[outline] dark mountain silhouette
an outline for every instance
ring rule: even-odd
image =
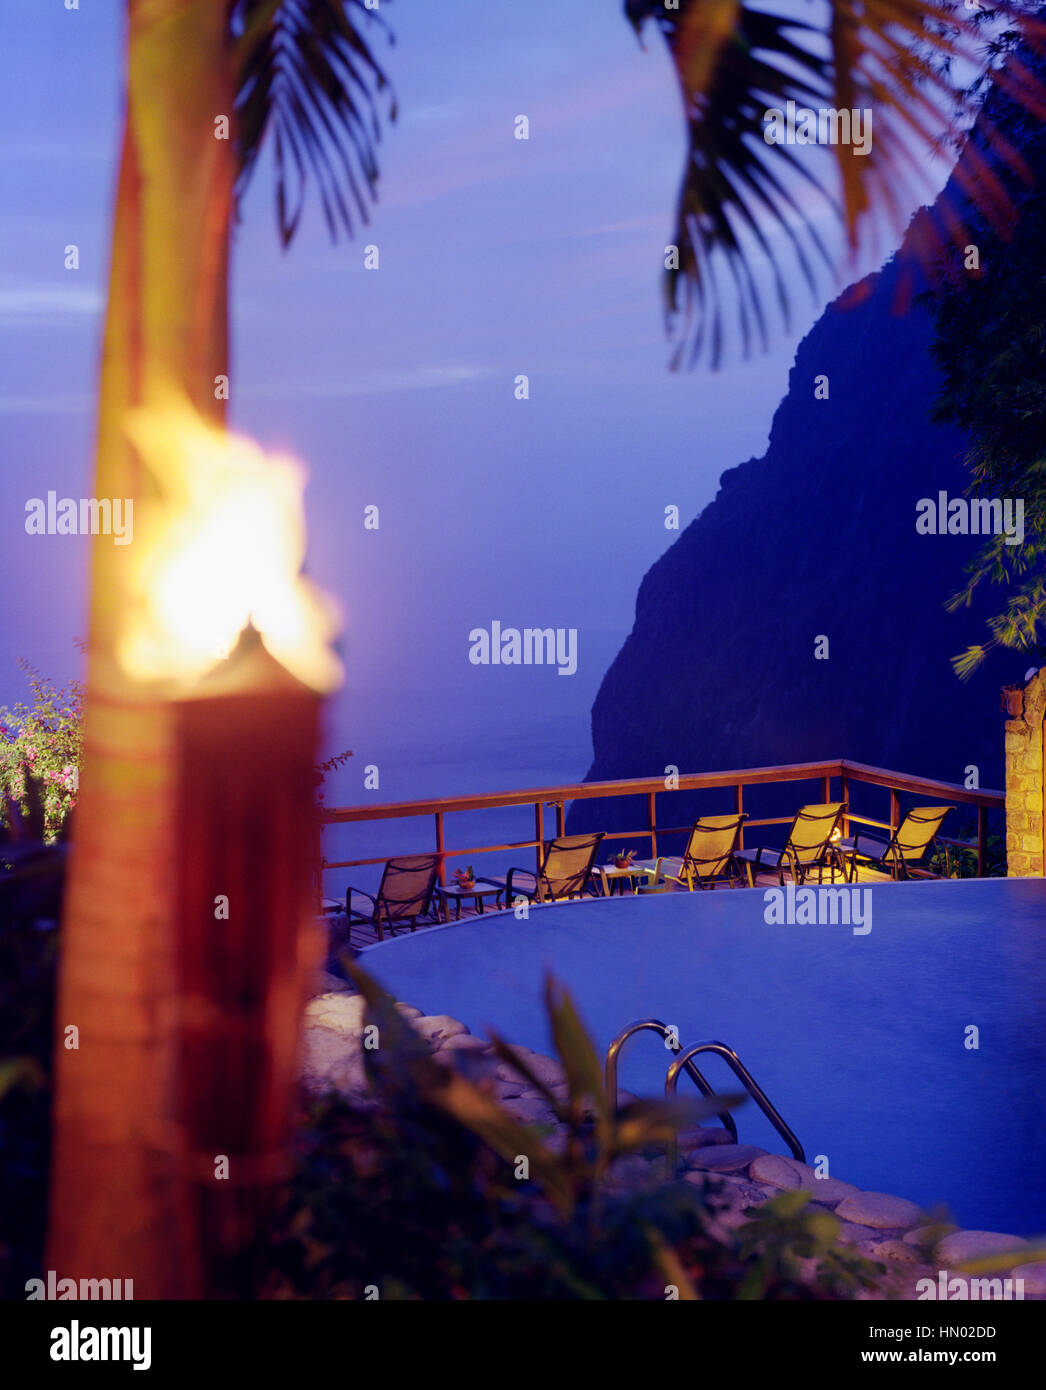
[[[928,416],[940,381],[929,352],[934,320],[925,306],[898,310],[898,301],[911,303],[912,242],[933,212],[915,218],[903,248],[881,271],[834,301],[800,345],[764,456],[724,472],[716,497],[645,576],[638,595],[634,628],[602,681],[592,712],[594,759],[585,780],[657,775],[671,764],[688,773],[841,757],[958,783],[975,764],[983,787],[1002,787],[1001,684],[1022,676],[1028,663],[1019,653],[999,653],[965,685],[954,676],[949,658],[985,636],[984,618],[1002,606],[998,588],[981,593],[978,605],[949,615],[942,605],[960,586],[964,564],[983,541],[976,537],[916,534],[916,505],[920,498],[962,495],[970,480],[961,460],[967,443],[956,430],[935,425]],[[581,802],[572,806],[569,829],[637,828],[644,823],[640,803]],[[819,794],[807,784],[762,801],[755,814],[777,814]],[[728,792],[672,807],[681,824],[696,809],[731,809]],[[829,399],[815,399],[815,377],[828,377]],[[829,659],[815,660],[815,640],[827,636]]]

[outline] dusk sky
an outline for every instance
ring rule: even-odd
[[[465,0],[448,5],[392,0],[382,8],[398,42],[376,44],[396,88],[401,114],[381,143],[382,186],[370,229],[331,246],[314,200],[291,252],[279,251],[269,164],[257,169],[234,248],[232,422],[270,446],[292,451],[309,467],[310,572],[343,606],[347,683],[332,712],[331,749],[352,746],[357,755],[329,800],[361,801],[363,764],[380,763],[382,800],[580,778],[589,763],[588,710],[603,673],[630,628],[640,578],[671,541],[663,509],[677,504],[684,527],[714,495],[721,471],[762,452],[798,339],[836,289],[824,278],[819,305],[798,289],[792,332],[777,331],[771,354],[713,372],[669,373],[658,280],[684,151],[680,108],[667,56],[653,29],[641,50],[616,0],[535,0],[524,6]],[[68,13],[58,0],[0,0],[0,36],[8,79],[0,94],[4,199],[0,215],[0,420],[3,432],[0,573],[6,602],[0,641],[0,705],[25,693],[15,660],[23,655],[61,680],[78,669],[72,639],[86,630],[86,544],[78,538],[24,534],[27,498],[87,494],[121,99],[121,3],[90,0]],[[553,670],[470,666],[467,632],[492,623],[579,629],[579,672],[563,679]],[[380,506],[380,531],[363,530],[365,505]],[[366,243],[380,247],[380,271],[363,268]],[[516,115],[529,116],[530,141],[512,138]],[[516,374],[530,376],[530,400],[514,399]],[[80,270],[62,268],[66,245],[79,246]]]

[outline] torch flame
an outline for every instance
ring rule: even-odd
[[[142,508],[144,525],[132,548],[134,593],[132,616],[118,645],[117,656],[125,672],[137,680],[191,682],[203,676],[231,653],[248,624],[256,630],[270,655],[302,683],[324,694],[337,687],[342,666],[329,646],[339,626],[332,602],[300,573],[305,556],[304,469],[290,456],[265,453],[255,442],[210,424],[185,402],[173,402],[161,411],[136,411],[128,417],[127,432],[160,487],[160,499]]]

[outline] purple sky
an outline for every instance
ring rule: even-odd
[[[794,331],[777,333],[771,354],[712,373],[668,373],[658,280],[684,144],[669,59],[652,30],[642,51],[615,0],[427,3],[397,0],[382,7],[398,39],[383,55],[400,97],[401,118],[383,140],[381,198],[368,232],[332,248],[314,204],[289,255],[277,247],[269,165],[258,168],[237,237],[233,283],[232,422],[270,445],[289,449],[309,464],[310,570],[344,606],[348,682],[333,711],[332,745],[352,744],[358,754],[340,799],[356,799],[365,760],[387,768],[381,799],[418,794],[432,782],[448,792],[582,774],[588,762],[587,711],[605,668],[630,628],[639,579],[672,539],[662,523],[666,504],[679,505],[683,527],[713,497],[720,472],[761,451],[799,338],[820,310],[797,287]],[[22,654],[62,679],[77,668],[71,638],[85,631],[85,546],[78,538],[24,535],[27,497],[87,493],[120,97],[121,6],[112,0],[67,13],[58,0],[3,0],[0,36],[9,81],[0,93],[2,204],[0,211],[0,574],[5,600],[0,636],[0,705],[23,694],[15,659]],[[468,665],[467,632],[496,618],[507,624],[578,628],[580,671],[567,680],[546,669],[498,671]],[[363,506],[381,506],[381,531],[363,530]],[[380,246],[381,271],[363,270],[365,242]],[[513,399],[515,374],[530,375],[531,400]],[[79,245],[81,270],[63,270],[63,248]],[[530,117],[530,141],[512,138],[516,114]]]

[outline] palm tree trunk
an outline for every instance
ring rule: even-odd
[[[56,1085],[48,1265],[62,1277],[132,1277],[136,1298],[192,1296],[191,1259],[185,1248],[184,1194],[176,1177],[170,1126],[173,1050],[174,874],[172,840],[175,800],[171,707],[145,698],[120,672],[114,654],[120,623],[131,599],[126,548],[100,536],[93,541],[84,761],[63,937],[57,1020]],[[225,4],[215,0],[128,0],[128,93],[116,203],[97,430],[96,497],[147,499],[157,483],[143,473],[123,430],[128,409],[155,404],[166,387],[175,386],[204,414],[220,418],[225,405],[214,397],[214,377],[227,371],[227,279],[234,165],[232,141],[217,137],[216,117],[232,118],[233,96]],[[68,1027],[78,1029],[78,1047],[67,1045]]]

